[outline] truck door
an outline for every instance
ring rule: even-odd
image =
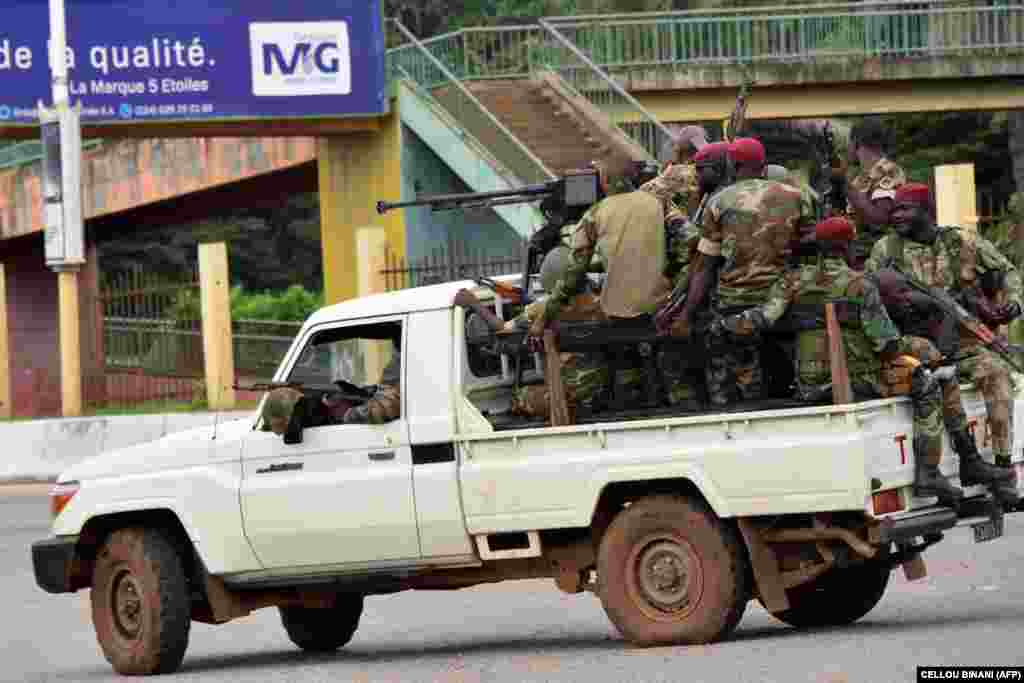
[[[380,424],[341,424],[344,408],[331,412],[319,402],[320,394],[311,394],[319,407],[303,430],[303,442],[290,445],[261,424],[244,446],[241,498],[245,532],[259,560],[267,569],[343,565],[368,565],[420,557],[412,484],[412,463],[404,386],[400,386],[401,404],[399,418]],[[381,383],[381,377],[398,377],[401,385],[406,382],[401,350],[404,316],[394,316],[369,322],[313,328],[288,371],[287,381],[324,386],[341,379],[360,386]]]

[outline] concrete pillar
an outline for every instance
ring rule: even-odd
[[[79,271],[77,267],[58,271],[59,321],[59,345],[60,351],[62,415],[66,417],[76,417],[82,415],[81,326],[79,284]]]
[[[968,230],[976,231],[978,222],[976,198],[974,165],[969,163],[939,166],[935,168],[935,178],[937,221],[939,225],[959,226]]]
[[[325,293],[325,303],[330,304],[356,297],[359,293],[357,231],[364,226],[375,226],[383,229],[392,252],[401,258],[405,258],[405,235],[404,210],[392,211],[382,216],[376,213],[377,200],[397,201],[401,199],[401,127],[396,100],[392,100],[392,113],[378,119],[379,130],[319,138],[317,148]]]
[[[388,244],[385,227],[378,225],[360,226],[356,231],[357,285],[356,296],[361,297],[386,292],[386,278],[382,272],[385,267],[385,254]],[[391,351],[390,344],[383,343],[366,348],[366,377],[371,381],[376,381],[389,360]]]
[[[229,410],[235,407],[233,342],[231,328],[230,292],[226,243],[199,244],[199,259],[204,360],[208,406],[210,410]]]

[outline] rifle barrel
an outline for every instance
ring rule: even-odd
[[[377,214],[382,214],[394,209],[416,206],[433,205],[450,205],[454,208],[463,203],[494,199],[508,199],[522,197],[514,202],[510,201],[504,203],[512,203],[532,201],[539,196],[551,194],[554,190],[553,183],[543,183],[507,190],[473,193],[463,193],[427,195],[415,200],[398,202],[377,201]]]

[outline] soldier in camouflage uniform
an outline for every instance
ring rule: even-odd
[[[777,281],[783,276],[786,247],[799,233],[801,228],[814,222],[798,190],[781,182],[764,179],[765,153],[760,141],[750,138],[740,138],[731,145],[729,155],[735,166],[738,181],[718,192],[707,204],[701,219],[702,236],[698,245],[698,255],[691,267],[689,290],[679,320],[683,325],[673,327],[673,336],[688,336],[691,322],[710,291],[715,290],[712,310],[719,316],[763,304]],[[740,399],[760,398],[763,375],[760,359],[759,334],[735,344],[717,345],[710,349],[706,376],[709,398],[713,406],[723,407]]]
[[[914,183],[901,186],[896,193],[893,214],[895,232],[885,237],[876,244],[866,265],[868,273],[892,268],[908,273],[925,285],[938,288],[961,300],[986,325],[995,328],[1020,316],[1024,302],[1024,289],[1019,271],[989,242],[975,233],[960,228],[936,226],[930,190],[926,185]],[[1011,476],[1010,460],[1013,437],[1013,395],[1009,367],[1000,357],[965,331],[959,338],[959,349],[977,353],[959,364],[960,376],[974,383],[984,398],[991,431],[996,464]],[[1006,304],[994,305],[981,290],[980,279],[988,273],[1000,273],[1005,280]],[[960,452],[971,438],[965,423],[948,425],[956,451]]]
[[[682,128],[673,135],[667,161],[669,164],[689,166],[693,181],[688,187],[674,197],[673,201],[679,212],[686,216],[692,216],[696,210],[701,198],[696,179],[696,170],[694,166],[694,160],[696,155],[709,145],[705,129],[699,126],[691,125]]]
[[[857,226],[857,236],[852,247],[851,264],[855,269],[862,269],[875,242],[890,230],[891,222],[890,217],[896,190],[907,181],[906,175],[900,166],[885,156],[888,136],[881,124],[871,119],[866,119],[854,126],[850,134],[849,159],[858,159],[861,172],[850,181],[847,190],[847,215]]]
[[[595,256],[600,255],[605,266],[606,277],[600,300],[601,309],[608,318],[633,319],[653,313],[660,302],[668,296],[671,284],[665,276],[667,265],[667,250],[665,242],[665,223],[673,204],[672,197],[692,186],[695,181],[693,170],[689,165],[672,165],[656,178],[644,184],[639,190],[607,197],[590,208],[578,223],[573,239],[571,264],[564,277],[554,287],[543,310],[530,326],[530,335],[537,346],[549,319],[555,320],[571,298],[580,292]]]
[[[591,411],[606,393],[609,380],[608,361],[605,353],[573,353],[560,353],[562,368],[562,380],[571,422],[575,421],[579,408]],[[489,310],[481,305],[478,298],[469,290],[463,289],[456,294],[455,303],[476,312],[496,334],[501,334],[527,330],[532,322],[541,314],[546,304],[545,299],[539,299],[528,305],[520,315],[508,321],[501,321]],[[520,387],[512,400],[512,413],[535,418],[547,418],[550,414],[550,393],[546,384]],[[587,279],[582,291],[572,297],[568,305],[561,310],[558,320],[571,321],[598,321],[606,319]],[[571,251],[566,247],[556,247],[546,255],[540,270],[540,280],[545,292],[553,289],[571,264]],[[619,379],[627,386],[640,384],[639,372],[634,371]]]
[[[373,395],[363,403],[348,408],[342,415],[340,421],[344,424],[381,424],[395,420],[400,416],[401,408],[400,386],[401,382],[401,346],[399,337],[392,339],[393,346],[391,359],[382,372],[379,384],[369,387]],[[330,397],[325,397],[325,404],[329,410],[333,408]]]
[[[912,398],[914,413],[915,496],[936,496],[945,504],[957,504],[963,492],[952,486],[938,470],[942,453],[943,407],[936,375],[907,353],[911,347],[931,346],[926,340],[903,336],[890,317],[874,281],[849,267],[845,259],[849,244],[855,234],[854,226],[845,218],[831,218],[818,223],[801,241],[818,247],[817,263],[790,271],[774,285],[766,304],[716,321],[709,332],[711,336],[726,340],[745,337],[771,326],[788,311],[796,318],[805,317],[817,322],[824,320],[824,303],[837,300],[850,311],[841,328],[851,386],[858,400],[906,395]],[[798,331],[795,359],[798,395],[807,399],[821,399],[831,391],[831,370],[828,335],[823,326]]]

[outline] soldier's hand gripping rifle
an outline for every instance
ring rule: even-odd
[[[459,210],[474,208],[491,208],[497,206],[541,201],[540,209],[545,218],[545,224],[529,240],[523,255],[522,284],[518,292],[519,303],[529,304],[529,277],[538,272],[540,264],[545,255],[561,242],[561,229],[567,223],[579,219],[585,210],[603,197],[597,169],[589,169],[568,174],[551,181],[502,191],[470,193],[430,195],[412,201],[398,202],[377,201],[377,210],[380,215],[394,209],[417,206],[429,206],[432,211]]]
[[[914,276],[898,267],[893,268],[901,274],[912,289],[929,298],[943,313],[956,321],[961,329],[965,330],[981,343],[985,347],[996,353],[999,357],[1018,373],[1024,373],[1024,366],[1013,356],[1018,350],[996,335],[990,328],[969,312],[949,294],[938,288],[930,287],[917,280]]]

